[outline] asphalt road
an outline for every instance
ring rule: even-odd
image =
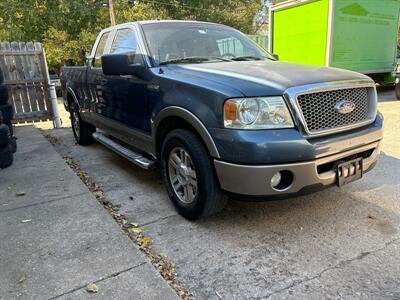
[[[120,212],[142,225],[146,234],[151,237],[156,250],[167,255],[177,265],[178,279],[200,299],[400,299],[400,101],[395,101],[394,90],[379,91],[380,102],[379,107],[385,118],[385,132],[383,152],[378,165],[361,180],[339,189],[335,187],[310,195],[284,200],[261,203],[251,203],[230,201],[225,210],[214,217],[196,222],[190,222],[177,215],[169,201],[162,185],[158,170],[149,172],[140,169],[98,144],[87,147],[76,146],[70,129],[53,130],[49,133],[59,138],[55,147],[63,156],[71,156],[103,189],[107,197],[116,205],[121,205]]]

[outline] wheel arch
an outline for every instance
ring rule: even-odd
[[[176,128],[187,128],[193,131],[202,141],[206,147],[210,155],[215,158],[220,158],[218,150],[210,134],[205,126],[198,117],[196,117],[193,113],[186,109],[178,106],[172,106],[165,108],[159,112],[154,120],[152,125],[153,139],[155,143],[155,153],[157,157],[160,157],[162,142],[167,133]]]
[[[80,105],[75,93],[71,87],[68,87],[66,91],[66,99],[68,108],[69,110],[71,105],[74,101],[76,103],[80,110]]]

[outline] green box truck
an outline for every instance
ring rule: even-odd
[[[367,74],[380,84],[394,83],[394,71],[396,67],[397,37],[399,18],[400,0],[290,0],[271,6],[270,11],[270,28],[269,51],[278,55],[281,60],[315,65],[337,67],[355,71]]]

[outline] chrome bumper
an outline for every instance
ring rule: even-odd
[[[291,194],[296,193],[306,187],[318,185],[327,186],[335,184],[337,180],[336,170],[331,170],[318,173],[318,166],[338,161],[345,158],[371,150],[371,154],[367,157],[363,159],[363,171],[364,173],[372,169],[379,156],[382,145],[382,139],[381,140],[346,151],[316,159],[317,160],[307,162],[272,165],[242,165],[229,163],[217,160],[214,160],[215,169],[222,189],[228,192],[236,194],[254,196],[261,196]],[[288,171],[292,173],[293,177],[292,183],[286,188],[279,190],[272,188],[270,183],[272,176],[280,171]]]

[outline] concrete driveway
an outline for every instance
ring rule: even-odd
[[[121,205],[120,212],[130,220],[141,224],[146,234],[152,238],[154,249],[165,254],[177,264],[178,278],[198,299],[383,299],[400,299],[400,101],[396,101],[393,90],[380,91],[380,102],[379,107],[385,118],[385,138],[382,156],[376,168],[359,181],[341,188],[333,188],[307,196],[264,203],[250,203],[231,201],[223,212],[214,217],[197,222],[190,222],[177,215],[169,201],[162,185],[158,170],[150,172],[142,170],[98,144],[87,147],[76,146],[70,129],[48,131],[59,140],[54,146],[62,155],[72,157],[103,189],[107,198],[116,205]]]

